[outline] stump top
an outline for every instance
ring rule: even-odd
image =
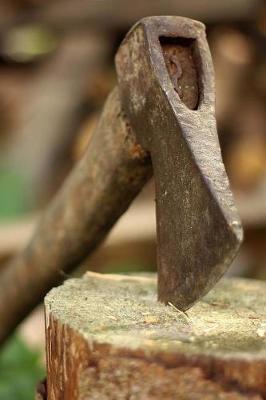
[[[227,356],[266,358],[266,284],[261,282],[242,279],[223,280],[205,297],[185,314],[171,305],[166,306],[158,302],[156,296],[156,275],[146,276],[135,276],[103,275],[89,272],[82,279],[70,279],[61,286],[54,289],[46,296],[45,303],[47,314],[52,313],[54,318],[74,329],[91,342],[104,343],[120,348],[135,349],[139,348],[150,353],[161,351],[172,353],[176,352]]]

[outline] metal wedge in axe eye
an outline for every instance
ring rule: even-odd
[[[61,280],[60,271],[68,271],[74,268],[101,243],[115,222],[126,209],[150,177],[153,169],[156,187],[157,239],[158,267],[158,296],[160,301],[172,303],[182,310],[186,310],[216,283],[234,258],[242,238],[242,229],[232,196],[222,160],[216,129],[214,109],[214,78],[211,59],[203,25],[189,19],[178,17],[149,17],[143,19],[132,28],[121,45],[116,56],[118,84],[107,100],[98,125],[83,157],[73,170],[60,191],[43,215],[28,246],[10,262],[2,272],[0,282],[0,340],[4,340],[12,330],[42,298],[47,291]]]

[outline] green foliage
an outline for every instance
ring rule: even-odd
[[[43,367],[41,366],[40,353],[29,349],[25,343],[19,337],[12,337],[0,352],[0,400],[33,400],[35,389],[37,384],[45,375]]]
[[[42,25],[38,24],[28,24],[26,25],[21,25],[13,27],[9,29],[5,38],[3,49],[6,57],[14,61],[22,63],[27,62],[31,62],[37,60],[55,50],[57,46],[57,39],[54,33],[46,27]]]
[[[27,203],[28,203],[26,186],[25,179],[13,170],[1,167],[0,168],[0,218],[13,217],[23,213],[27,208]]]

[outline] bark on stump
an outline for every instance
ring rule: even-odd
[[[81,279],[71,279],[61,286],[52,290],[45,299],[48,400],[122,399],[140,400],[169,399],[264,399],[266,394],[266,283],[241,279],[223,280],[201,301],[185,314],[171,305],[166,306],[156,301],[156,276],[123,276],[88,273]]]

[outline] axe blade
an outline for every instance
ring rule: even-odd
[[[212,62],[206,38],[204,25],[196,21],[180,17],[149,17],[142,20],[132,28],[122,43],[116,55],[116,62],[121,102],[141,146],[151,154],[156,190],[157,244],[158,276],[158,299],[165,303],[171,302],[181,310],[186,310],[210,290],[221,277],[231,263],[237,252],[243,237],[241,223],[234,202],[223,163],[217,134],[215,116],[214,76]]]

